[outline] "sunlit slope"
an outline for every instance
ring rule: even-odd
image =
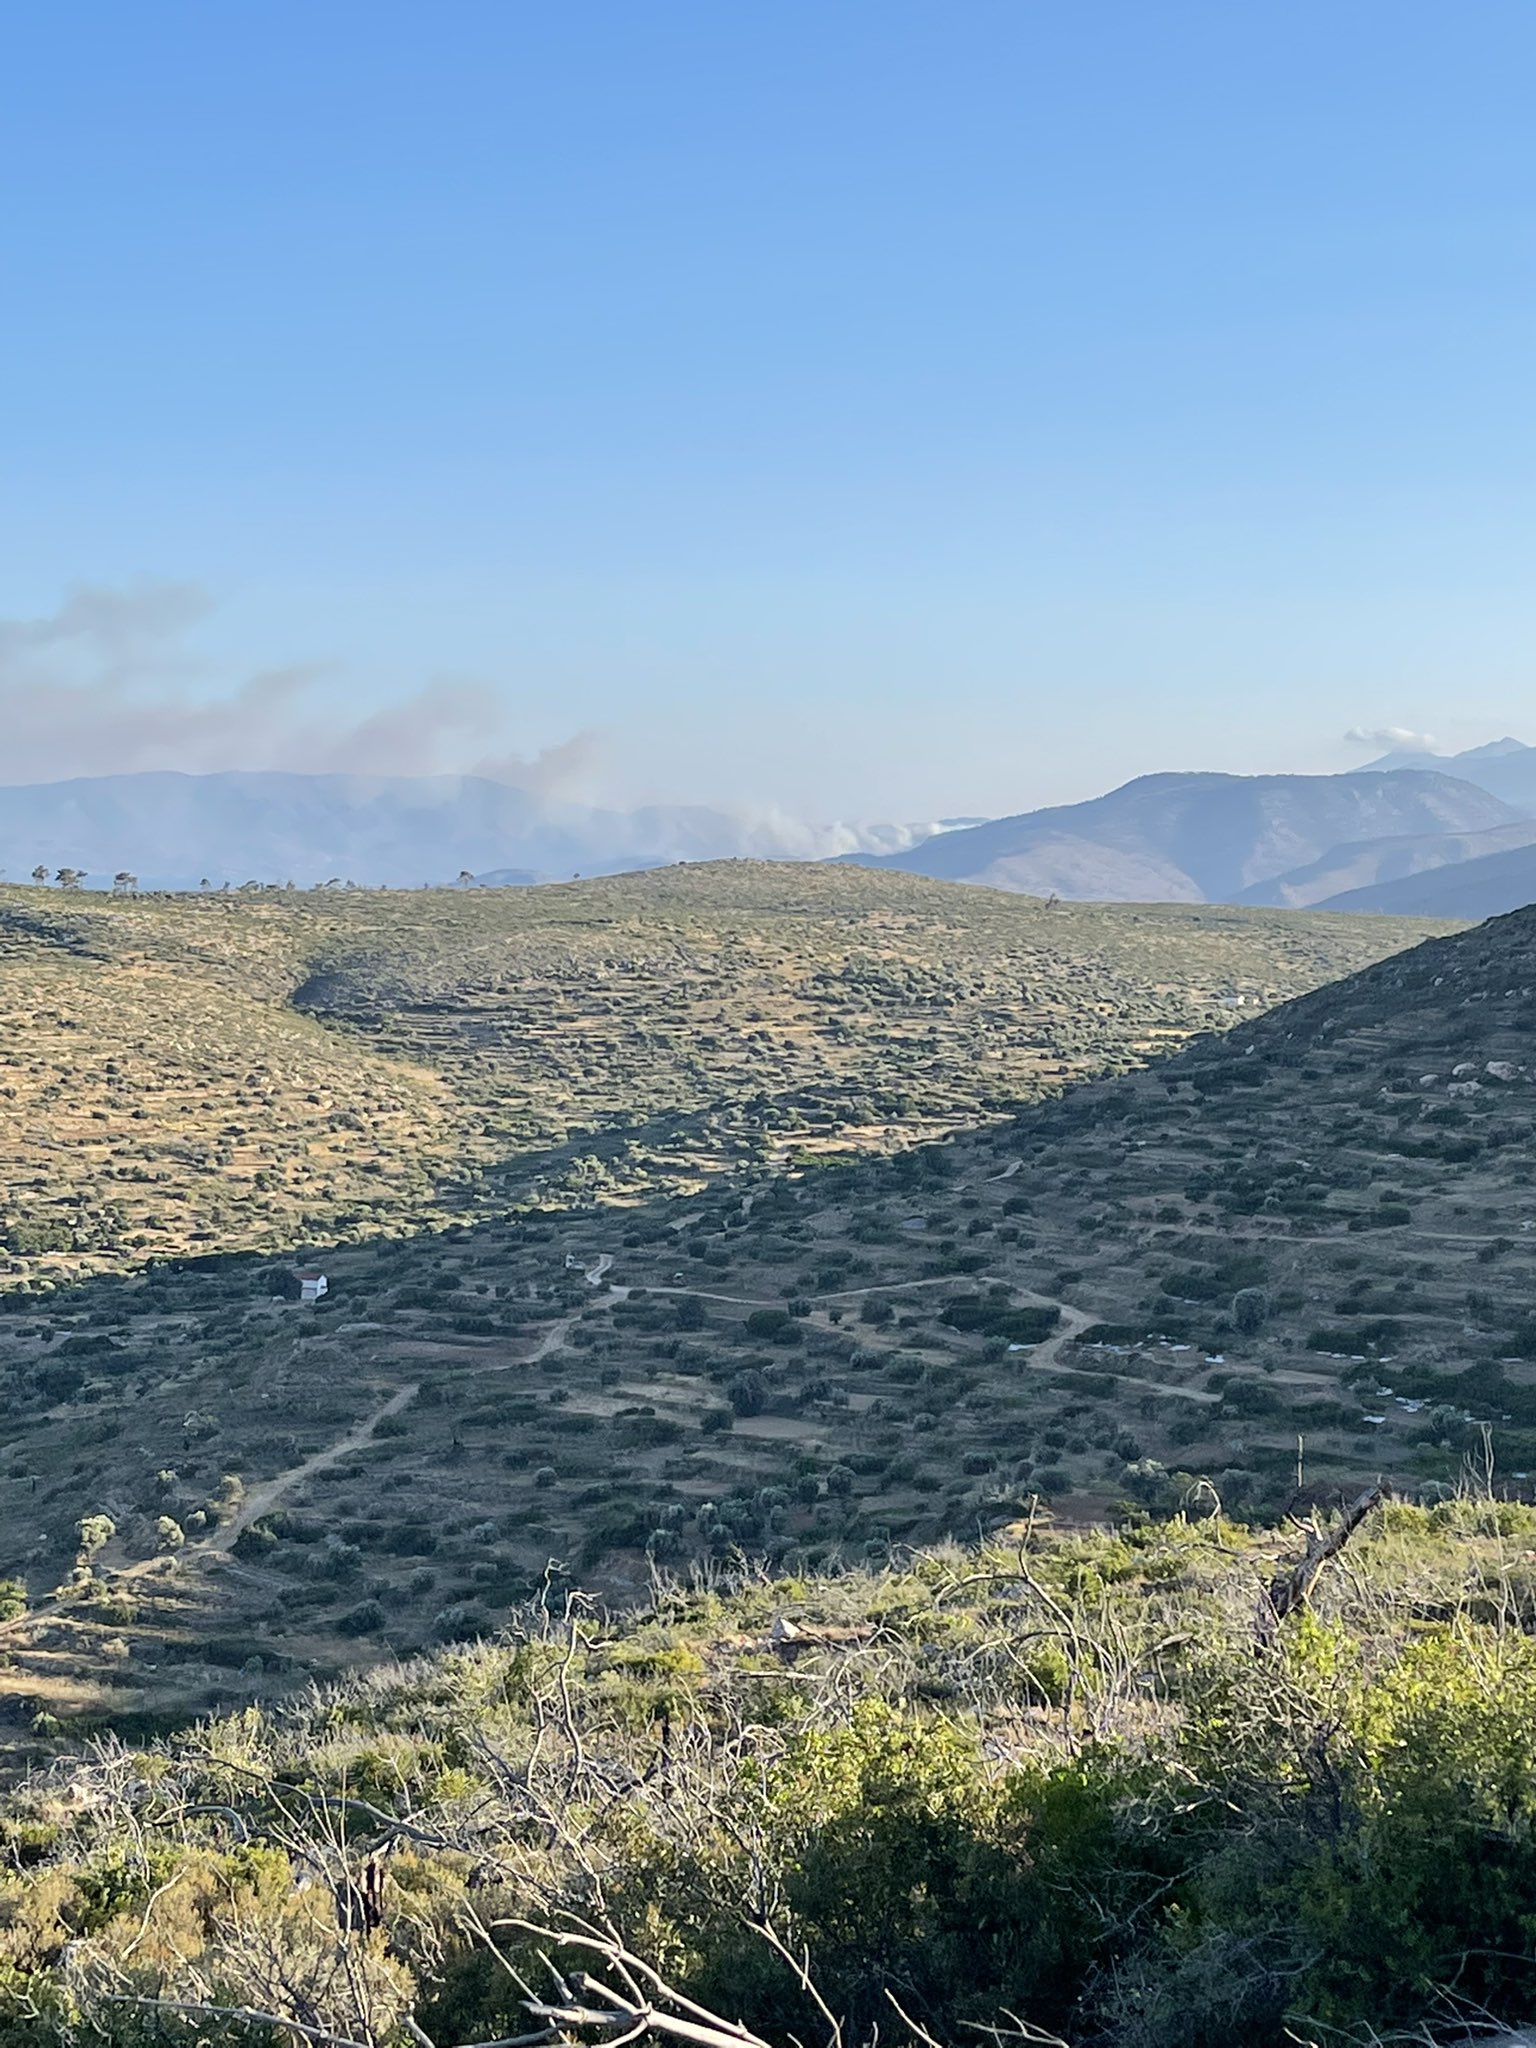
[[[989,1115],[1085,1073],[1113,1070],[1188,1036],[1347,972],[1422,935],[1415,922],[1137,906],[1048,906],[891,873],[723,862],[533,891],[273,893],[120,899],[28,889],[0,890],[0,1172],[7,1189],[3,1226],[13,1274],[212,1247],[267,1245],[416,1225],[537,1195],[547,1199],[692,1187],[723,1163],[766,1156],[789,1142],[875,1147]]]

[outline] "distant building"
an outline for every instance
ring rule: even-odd
[[[321,1300],[328,1292],[328,1277],[321,1271],[306,1271],[299,1275],[301,1291],[301,1302],[313,1304]]]

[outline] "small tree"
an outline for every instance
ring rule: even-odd
[[[126,870],[120,870],[114,875],[113,882],[114,893],[123,894],[135,892],[138,886],[138,878],[136,874]]]
[[[1270,1312],[1269,1298],[1265,1290],[1255,1287],[1241,1289],[1234,1295],[1231,1306],[1232,1319],[1239,1332],[1248,1335],[1256,1333],[1267,1319]]]
[[[87,872],[71,867],[62,867],[56,871],[55,880],[60,888],[67,891],[79,889],[87,877]]]
[[[38,885],[46,885],[50,877],[50,871],[46,865],[38,864],[31,872],[31,880]]]
[[[762,1374],[754,1370],[747,1370],[733,1378],[727,1389],[727,1396],[731,1407],[738,1416],[751,1417],[761,1413],[767,1397],[767,1386]]]

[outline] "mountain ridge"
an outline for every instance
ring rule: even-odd
[[[1475,922],[1509,913],[1536,903],[1536,844],[1529,843],[1345,891],[1324,900],[1313,907],[1331,911],[1455,917]],[[1455,909],[1403,907],[1409,905],[1460,905]]]
[[[1432,757],[1407,757],[1413,764],[1326,777],[1157,771],[1091,799],[987,820],[949,818],[914,824],[809,825],[773,811],[733,811],[705,805],[649,805],[627,811],[564,803],[480,777],[336,775],[239,770],[204,776],[161,771],[0,788],[0,876],[74,871],[96,889],[117,878],[137,888],[187,890],[265,885],[415,888],[460,882],[512,888],[717,859],[829,860],[1064,900],[1374,908],[1363,892],[1442,867],[1459,867],[1536,842],[1536,782],[1525,808],[1486,785],[1501,774],[1519,776],[1529,748],[1503,740],[1467,756],[1467,777],[1445,773]],[[1524,871],[1517,861],[1500,870],[1478,870],[1452,891],[1463,915],[1513,907],[1508,892]],[[1453,899],[1396,895],[1383,905]]]
[[[1342,907],[1335,901],[1346,893],[1366,893],[1398,881],[1472,865],[1487,856],[1536,844],[1536,818],[1467,833],[1408,834],[1340,844],[1306,865],[1243,891],[1236,900],[1253,905],[1300,908]],[[1517,907],[1510,902],[1498,908]]]
[[[843,856],[851,864],[880,866],[1022,893],[1102,900],[1231,901],[1344,845],[1371,839],[1485,831],[1522,822],[1519,809],[1469,782],[1434,773],[1243,777],[1212,773],[1168,772],[1140,777],[1099,798],[998,819],[895,854]]]
[[[1366,772],[1450,773],[1522,808],[1536,811],[1536,747],[1506,736],[1453,755],[1397,751],[1368,764]]]

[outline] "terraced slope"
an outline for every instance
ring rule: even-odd
[[[282,1690],[318,1672],[491,1626],[550,1569],[627,1601],[642,1592],[653,1559],[685,1566],[742,1552],[810,1564],[993,1525],[1044,1496],[1069,1521],[1210,1495],[1259,1514],[1390,1471],[1407,1486],[1450,1484],[1490,1423],[1510,1472],[1536,1468],[1536,1369],[1499,1362],[1528,1348],[1529,1237],[1522,1232],[1535,1090],[1528,1076],[1532,925],[1521,920],[1425,945],[1150,1067],[892,1154],[835,1156],[803,1136],[778,1165],[760,1155],[689,1195],[645,1191],[327,1251],[331,1295],[318,1311],[282,1297],[292,1269],[253,1256],[14,1299],[0,1344],[11,1444],[0,1465],[0,1568],[23,1576],[34,1605],[63,1583],[63,1602],[13,1626],[12,1711],[175,1712]],[[1245,942],[1247,918],[1184,912],[1205,946]],[[973,1047],[978,1025],[963,1009],[936,1033],[938,1046]],[[1087,929],[1167,935],[1171,923],[1098,924]],[[769,946],[759,896],[751,938]]]
[[[133,1265],[172,1253],[352,1237],[501,1212],[531,1196],[553,1202],[687,1190],[727,1165],[773,1157],[791,1146],[882,1149],[998,1113],[1085,1074],[1115,1070],[1238,1013],[1226,1004],[1268,1005],[1412,941],[1413,923],[1090,906],[1061,910],[892,874],[725,862],[533,891],[271,893],[114,899],[29,889],[0,890],[0,1232],[12,1279]]]

